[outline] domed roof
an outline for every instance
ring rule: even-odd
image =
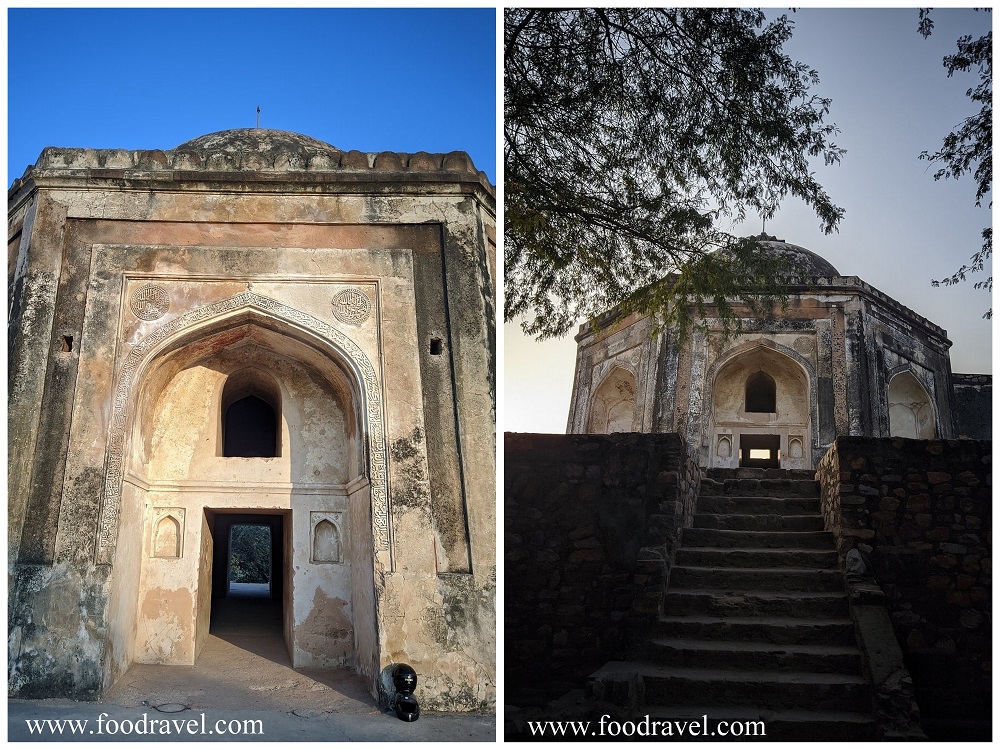
[[[807,249],[762,233],[754,238],[770,252],[785,258],[794,265],[796,274],[812,278],[820,277],[829,278],[840,276],[839,271],[829,262],[817,254]]]
[[[254,153],[273,156],[280,152],[289,152],[303,156],[307,156],[322,152],[330,154],[339,154],[341,150],[327,143],[305,135],[286,131],[255,128],[226,130],[204,135],[185,142],[176,147],[174,151],[194,151],[206,153],[218,153],[241,154]]]

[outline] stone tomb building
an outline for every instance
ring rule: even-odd
[[[269,130],[232,130],[196,138],[169,151],[138,151],[49,148],[9,190],[9,686],[11,696],[95,698],[135,663],[193,665],[209,634],[213,599],[227,595],[230,527],[241,522],[264,525],[272,541],[270,596],[280,603],[283,637],[295,667],[351,667],[367,677],[375,693],[393,663],[409,662],[418,672],[421,706],[442,709],[489,709],[495,705],[495,189],[465,154],[349,153],[303,135]]]
[[[650,317],[634,315],[615,322],[617,310],[608,311],[595,330],[584,324],[578,335],[578,356],[567,433],[681,432],[702,467],[762,467],[812,470],[838,436],[990,439],[991,376],[952,374],[947,332],[855,276],[843,276],[826,260],[803,248],[763,235],[758,239],[767,251],[781,255],[800,269],[789,285],[789,308],[767,320],[744,319],[742,332],[727,341],[721,336],[721,325],[709,319],[708,332],[697,331],[684,341],[672,330],[654,332]]]

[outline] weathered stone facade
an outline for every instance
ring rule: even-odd
[[[542,705],[581,685],[588,675],[607,661],[624,657],[629,642],[637,641],[660,613],[663,592],[681,529],[691,525],[701,475],[680,435],[560,435],[506,434],[505,439],[505,688],[508,705]]]
[[[991,709],[991,592],[992,466],[990,441],[839,438],[817,467],[827,528],[835,534],[842,558],[857,549],[885,596],[893,626],[914,684],[924,730],[931,736],[988,738]]]
[[[236,130],[203,136],[166,152],[48,148],[9,192],[9,450],[10,692],[16,696],[95,698],[133,663],[192,664],[207,635],[220,528],[240,514],[264,515],[284,540],[280,566],[285,640],[295,666],[353,666],[378,688],[383,670],[403,661],[417,669],[425,708],[486,709],[495,703],[495,190],[464,154],[349,153],[304,136],[269,130]],[[224,450],[230,405],[250,397],[273,409],[272,453],[230,453]]]
[[[955,437],[981,440],[991,439],[992,429],[992,375],[952,373],[953,394],[953,409],[955,420]]]
[[[985,437],[981,409],[988,411],[989,388],[980,384],[973,402],[953,385],[946,332],[855,276],[843,276],[824,259],[802,248],[769,238],[763,245],[799,264],[802,275],[788,280],[788,307],[761,321],[737,307],[735,313],[744,316],[741,332],[726,341],[710,306],[706,331],[695,331],[684,341],[672,329],[654,330],[651,318],[634,315],[616,321],[616,310],[609,311],[595,327],[584,325],[578,335],[577,365],[567,431],[571,433],[642,432],[681,432],[704,467],[732,468],[750,465],[750,451],[769,457],[774,466],[791,469],[813,468],[838,435],[897,436],[946,439],[969,433],[966,423],[975,423],[975,437]],[[763,405],[751,405],[753,382],[770,394]]]

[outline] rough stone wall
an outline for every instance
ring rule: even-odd
[[[952,373],[953,409],[955,425],[955,435],[960,438],[983,440],[990,440],[992,436],[992,375],[964,374]]]
[[[834,532],[842,558],[850,549],[858,549],[886,595],[892,621],[914,683],[924,728],[933,739],[935,727],[987,720],[990,715],[991,675],[991,442],[987,441],[840,437],[818,466],[817,477],[821,483],[823,509],[827,527]]]
[[[582,684],[586,677],[608,660],[626,657],[630,644],[660,611],[663,591],[681,528],[691,525],[701,476],[680,434],[549,435],[505,434],[505,701],[513,706],[541,705]]]

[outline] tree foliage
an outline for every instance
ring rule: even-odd
[[[956,73],[978,72],[978,83],[965,93],[980,110],[962,121],[958,128],[945,136],[940,149],[935,152],[922,151],[920,158],[938,166],[933,179],[957,179],[971,172],[976,182],[976,206],[982,206],[983,199],[991,192],[992,180],[992,31],[976,39],[969,35],[964,35],[957,40],[957,52],[944,57],[943,62],[949,78]],[[933,286],[958,284],[965,281],[969,273],[981,272],[992,253],[992,227],[988,226],[982,230],[982,244],[968,264],[964,264],[950,277],[932,282]],[[933,32],[933,20],[928,9],[920,9],[918,31],[926,39]],[[974,283],[974,288],[992,290],[992,276]],[[992,311],[988,310],[983,317],[991,319]]]
[[[719,227],[754,216],[770,219],[786,196],[798,197],[814,210],[825,233],[835,230],[844,213],[827,195],[809,167],[811,158],[837,163],[843,152],[832,141],[837,128],[824,122],[831,102],[810,93],[818,74],[781,51],[793,28],[787,16],[767,23],[761,11],[716,8],[555,10],[510,8],[505,11],[505,173],[505,318],[528,316],[525,332],[542,338],[565,333],[580,318],[592,319],[617,303],[684,327],[712,304],[719,305],[728,324],[735,324],[729,302],[736,299],[763,315],[783,296],[775,278],[783,266],[751,239],[740,239]],[[654,283],[670,274],[671,283]]]
[[[271,534],[269,526],[246,524],[240,524],[231,526],[230,557],[230,581],[237,583],[266,583],[270,581],[271,559]]]

